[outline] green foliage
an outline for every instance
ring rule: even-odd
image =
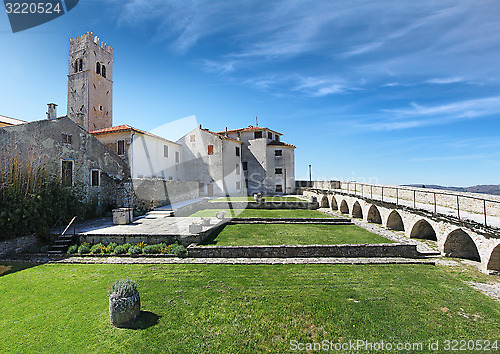
[[[135,282],[129,279],[121,279],[116,281],[108,288],[108,292],[111,296],[111,294],[115,294],[117,298],[125,298],[133,296],[137,294],[138,293],[137,288]]]
[[[90,253],[93,254],[101,254],[105,253],[106,247],[101,243],[100,243],[93,245],[90,249]]]
[[[111,254],[109,253],[114,253],[116,247],[118,246],[117,243],[113,242],[107,245],[105,249],[105,253]]]
[[[177,245],[173,247],[172,248],[172,254],[173,254],[179,257],[182,257],[187,255],[187,249],[182,245]]]
[[[84,242],[78,248],[78,253],[81,254],[86,254],[90,253],[90,247],[88,243]]]
[[[76,185],[71,188],[63,187],[58,178],[49,176],[43,168],[38,167],[31,160],[22,165],[15,156],[4,159],[0,165],[0,240],[3,240],[26,235],[35,234],[44,242],[48,242],[47,235],[51,229],[61,217],[61,224],[67,224],[75,215],[82,219],[94,215],[88,212],[89,205],[96,201],[87,201],[80,185]]]
[[[121,245],[119,245],[114,248],[114,254],[118,254],[116,255],[123,254],[124,254],[128,251]]]
[[[143,253],[146,254],[156,254],[160,253],[160,248],[158,244],[154,244],[156,245],[148,245],[143,248]]]
[[[78,246],[76,245],[71,245],[68,249],[67,253],[69,254],[73,254],[77,252],[78,248]]]
[[[126,250],[124,251],[128,251],[130,249],[131,245],[130,243],[126,243],[121,246]]]
[[[137,246],[131,246],[128,251],[127,253],[131,255],[141,254],[142,252],[142,248]]]

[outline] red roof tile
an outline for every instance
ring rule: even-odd
[[[246,128],[245,128],[229,130],[227,132],[228,133],[247,132],[261,130],[269,130],[269,131],[279,135],[283,135],[283,134],[270,129],[265,127],[258,127],[250,126]],[[227,131],[222,131],[217,133],[221,134],[225,134],[226,132]]]
[[[240,143],[242,143],[241,141],[230,137],[225,136],[224,133],[219,133],[213,132],[207,129],[201,129],[207,132],[215,135],[220,137],[221,138],[232,141]]]
[[[98,135],[105,134],[114,133],[118,132],[131,131],[146,135],[160,139],[170,143],[175,143],[173,144],[179,145],[179,144],[159,136],[139,129],[130,126],[126,124],[122,125],[121,125],[102,129],[89,132],[93,135]]]

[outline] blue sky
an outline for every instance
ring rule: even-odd
[[[325,1],[109,0],[82,0],[75,9],[53,22],[12,35],[6,13],[0,12],[0,114],[31,121],[44,118],[47,102],[59,103],[59,114],[66,113],[68,39],[91,30],[114,49],[114,125],[127,124],[149,131],[170,121],[193,115],[203,126],[214,130],[233,129],[254,124],[257,115],[259,124],[282,132],[284,141],[296,145],[296,178],[308,178],[308,164],[313,167],[313,178],[367,181],[389,184],[423,183],[462,186],[500,183],[500,2],[479,0],[363,1]]]

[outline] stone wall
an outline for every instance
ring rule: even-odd
[[[229,203],[223,202],[210,202],[208,206],[212,209],[227,209],[230,204],[233,209],[309,209],[314,210],[319,208],[319,204],[317,202],[313,203],[304,201],[304,202],[299,201],[295,201],[271,202],[266,201],[261,203],[253,202],[233,202]]]
[[[159,179],[135,179],[132,181],[135,197],[135,205],[145,207],[154,207],[176,202],[198,198],[199,194],[198,182],[174,181]]]
[[[38,240],[37,240],[36,236],[33,235],[29,236],[25,236],[12,239],[0,242],[0,258],[6,256],[17,253],[23,252],[38,244]]]
[[[359,257],[394,257],[417,258],[419,254],[417,253],[416,245],[390,244],[362,244],[358,245],[291,245],[269,246],[206,246],[190,245],[188,248],[188,257],[207,258],[213,257],[216,258],[268,258],[275,257],[279,258],[308,257],[344,257],[348,258]]]

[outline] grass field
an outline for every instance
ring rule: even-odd
[[[255,217],[278,218],[326,218],[331,216],[325,214],[315,210],[305,210],[301,209],[297,210],[290,210],[280,209],[274,210],[252,209],[206,209],[197,212],[189,216],[204,217],[214,217],[218,211],[224,210],[226,213],[226,217]]]
[[[394,242],[380,236],[372,233],[360,227],[353,225],[333,225],[281,224],[238,224],[236,225],[227,225],[214,240],[208,241],[206,245],[229,246],[260,245],[305,245],[320,244],[324,245],[339,244],[388,243]]]
[[[376,342],[383,340],[390,343],[422,342],[424,350],[429,341],[442,341],[451,339],[484,340],[500,340],[500,307],[498,303],[468,286],[465,281],[488,281],[488,277],[468,268],[419,265],[354,266],[348,265],[76,265],[48,264],[23,270],[0,277],[0,300],[2,304],[0,342],[0,353],[62,353],[114,352],[131,353],[157,352],[178,353],[225,353],[289,352],[292,340],[305,343],[327,340],[334,343],[361,340]],[[107,285],[125,276],[137,282],[143,311],[139,320],[132,329],[116,329],[109,326]]]
[[[255,201],[254,197],[250,196],[243,196],[241,197],[231,197],[227,198],[223,197],[214,199],[211,199],[210,202],[224,202],[231,201],[235,202],[248,201],[255,202]],[[264,196],[265,201],[306,201],[306,200],[295,197],[266,197]]]

